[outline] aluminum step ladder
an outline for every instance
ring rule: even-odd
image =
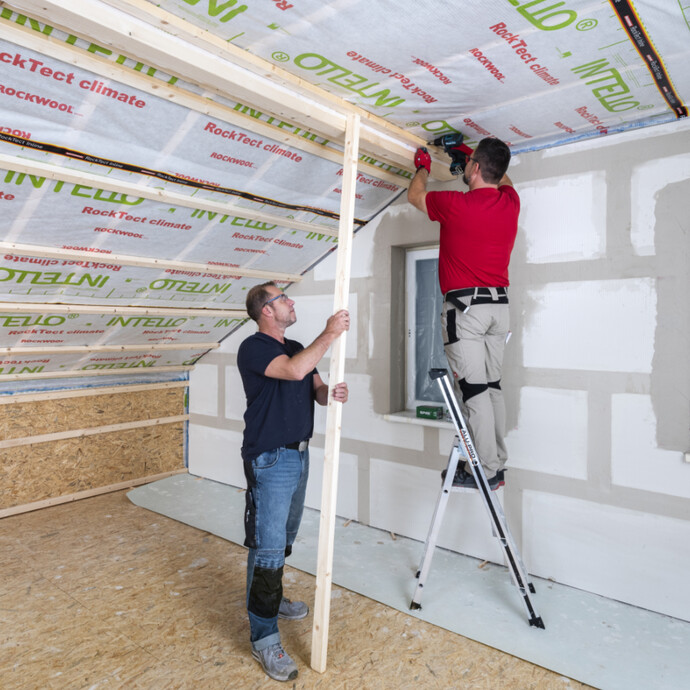
[[[425,545],[422,559],[416,575],[418,582],[409,609],[421,609],[421,598],[425,582],[429,573],[434,550],[449,497],[452,491],[468,491],[461,487],[453,487],[453,481],[458,464],[461,458],[467,461],[471,468],[478,489],[491,520],[493,535],[499,539],[514,583],[518,589],[527,613],[530,626],[545,628],[542,619],[535,611],[530,598],[530,593],[535,594],[534,585],[529,581],[529,577],[508,527],[503,509],[494,491],[491,490],[468,431],[446,369],[432,369],[429,373],[430,377],[438,382],[457,432]]]

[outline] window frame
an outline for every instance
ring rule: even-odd
[[[416,262],[421,260],[438,259],[439,245],[436,243],[420,246],[405,248],[405,353],[404,376],[405,380],[404,410],[415,412],[418,405],[443,405],[440,391],[438,400],[419,400],[416,396],[416,381],[417,365],[416,361],[417,349],[416,328],[416,295],[417,285]],[[438,331],[439,335],[441,331],[439,322]],[[440,312],[437,317],[440,321]]]

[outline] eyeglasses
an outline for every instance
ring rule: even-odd
[[[282,300],[284,301],[288,299],[288,296],[284,293],[280,293],[267,301],[262,305],[265,306],[276,300]]]

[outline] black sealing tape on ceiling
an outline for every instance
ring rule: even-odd
[[[11,134],[0,132],[0,140],[20,146],[84,161],[88,163],[112,168],[149,176],[169,182],[186,186],[234,196],[258,203],[295,211],[301,211],[338,220],[339,214],[331,211],[311,206],[291,204],[239,190],[198,182],[141,166],[90,155],[76,150],[44,142],[28,139]],[[368,222],[360,219],[354,219],[354,224],[362,226]]]
[[[682,103],[673,86],[661,58],[654,47],[641,22],[629,0],[609,0],[623,27],[629,36],[655,81],[657,88],[677,118],[683,118],[688,116],[687,107]]]

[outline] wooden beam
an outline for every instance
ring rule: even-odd
[[[126,352],[130,351],[143,352],[158,350],[204,350],[217,349],[221,344],[217,342],[211,343],[164,343],[142,344],[112,345],[86,345],[38,346],[0,347],[0,354],[5,355],[22,354],[66,354],[100,352]]]
[[[191,22],[145,0],[102,0],[107,4],[177,37],[182,40],[229,61],[261,78],[269,80],[294,92],[307,95],[315,101],[343,115],[356,114],[360,116],[361,124],[360,151],[366,151],[368,128],[388,133],[392,138],[405,141],[415,148],[421,144],[419,137],[366,110],[320,88],[273,63],[231,43],[203,28],[198,27]]]
[[[172,13],[145,0],[102,0],[107,4],[177,37],[182,40],[229,61],[261,78],[265,78],[294,92],[307,95],[313,101],[344,115],[357,114],[360,118],[360,153],[372,155],[383,162],[392,162],[391,151],[406,144],[412,153],[420,146],[428,145],[420,137],[366,110],[320,88],[271,62],[253,54]],[[441,149],[435,149],[439,162],[439,171],[444,177],[439,179],[453,179],[449,172],[449,159]],[[398,160],[396,167],[413,172],[412,159],[405,150],[402,160]],[[370,169],[369,165],[359,162],[358,166],[361,170]],[[344,141],[342,134],[338,141]]]
[[[337,229],[320,224],[303,222],[230,204],[210,201],[142,184],[122,181],[109,177],[35,161],[5,154],[0,154],[0,168],[79,185],[88,184],[94,188],[147,199],[161,203],[208,211],[224,215],[240,217],[276,225],[309,233],[315,232],[329,236],[337,236]],[[3,25],[0,21],[0,33]]]
[[[282,143],[288,146],[336,163],[342,163],[342,152],[323,143],[318,143],[280,126],[286,124],[279,120],[277,124],[268,123],[243,112],[165,82],[98,55],[87,54],[80,48],[58,41],[24,26],[0,22],[0,37],[67,63],[77,64],[102,77],[112,79],[157,97],[193,110],[214,119],[218,119]],[[407,185],[407,179],[403,176],[389,172],[381,167],[387,161],[381,161],[380,165],[359,162],[361,170],[374,177],[402,186]]]
[[[327,135],[338,136],[344,128],[343,116],[270,81],[256,76],[246,70],[204,50],[180,40],[152,25],[95,0],[22,0],[16,3],[7,3],[18,11],[92,41],[101,46],[134,58],[150,66],[159,68],[177,77],[245,103],[255,105],[284,119],[292,120],[294,115],[303,110],[301,121],[315,132],[327,128]]]
[[[142,391],[183,387],[189,387],[189,381],[174,381],[149,384],[124,384],[117,386],[109,386],[90,388],[86,389],[49,391],[41,393],[19,393],[6,395],[0,394],[0,405],[13,404],[59,399],[100,395],[110,395],[124,393],[133,393]]]
[[[0,375],[0,384],[6,381],[29,380],[51,378],[77,378],[97,376],[126,375],[149,375],[162,373],[181,372],[186,372],[194,369],[194,365],[182,365],[180,366],[163,366],[140,368],[97,370],[77,370],[65,371],[43,372],[20,374],[14,374]]]
[[[316,588],[312,638],[311,667],[322,674],[326,669],[332,578],[332,571],[337,493],[342,403],[334,401],[329,392],[327,414],[317,567]],[[334,312],[347,308],[348,303],[353,233],[352,222],[354,215],[359,135],[359,116],[352,114],[348,116],[347,136],[344,159],[344,168],[340,220],[340,238],[337,250],[334,308]],[[333,343],[330,361],[329,387],[344,380],[346,332]]]
[[[157,474],[146,477],[133,479],[115,484],[91,489],[67,495],[50,498],[39,501],[3,509],[0,509],[0,519],[11,516],[44,508],[87,498],[102,494],[123,490],[160,480],[168,477],[180,474],[187,474],[188,470],[185,468]]]
[[[304,88],[298,78],[276,77],[278,70],[273,64],[258,59],[241,61],[240,49],[219,51],[218,38],[199,43],[201,32],[168,12],[154,19],[152,10],[143,20],[135,17],[135,7],[129,2],[130,15],[95,0],[22,0],[21,4],[6,2],[7,6],[106,47],[130,56],[219,95],[251,106],[337,142],[342,142],[346,115],[356,111],[368,124],[362,131],[366,152],[375,158],[411,171],[413,154],[417,146],[428,145],[422,139],[340,99],[324,95],[315,87]],[[434,155],[444,163],[432,162],[432,175],[437,179],[451,179],[446,156],[436,150]],[[172,34],[176,31],[181,32],[182,39]],[[250,66],[263,64],[263,70]],[[140,2],[138,12],[144,8]],[[175,28],[169,32],[167,25]]]
[[[158,316],[187,316],[198,317],[213,316],[248,319],[247,311],[237,309],[175,308],[145,307],[100,305],[42,303],[0,302],[0,314],[13,313],[22,313],[59,314],[63,313],[117,315]]]
[[[100,260],[111,264],[131,266],[142,268],[165,270],[169,269],[179,271],[205,273],[211,273],[229,276],[237,275],[246,277],[294,283],[302,281],[302,276],[297,274],[288,274],[230,267],[211,264],[159,259],[117,254],[102,254],[86,251],[74,250],[52,247],[5,242],[0,242],[0,251],[19,255],[92,262]]]
[[[116,424],[106,425],[84,429],[71,430],[26,437],[0,440],[0,450],[16,447],[77,438],[81,438],[96,435],[124,431],[135,429],[187,421],[190,415],[186,414],[153,419],[136,421]]]

